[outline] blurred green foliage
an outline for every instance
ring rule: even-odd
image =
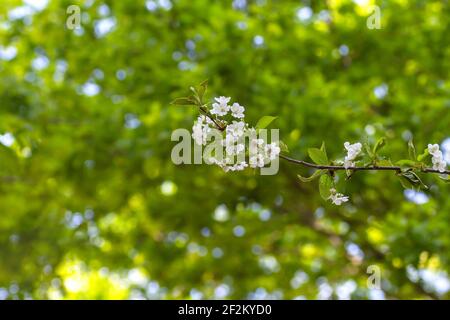
[[[210,79],[210,94],[231,96],[245,106],[248,121],[254,123],[263,115],[279,116],[276,123],[293,156],[306,160],[308,147],[318,147],[325,140],[330,158],[342,157],[344,141],[372,141],[386,136],[387,146],[381,151],[396,160],[408,157],[407,141],[413,136],[419,154],[430,143],[442,143],[449,135],[450,111],[450,5],[448,1],[405,0],[377,1],[285,1],[139,0],[35,1],[3,0],[0,9],[0,263],[0,298],[319,298],[449,298],[450,208],[449,188],[430,175],[422,178],[432,188],[407,200],[403,188],[392,172],[356,173],[348,183],[342,175],[338,188],[352,198],[352,204],[336,208],[320,198],[316,183],[300,183],[296,174],[309,175],[311,171],[283,161],[277,176],[258,176],[249,171],[228,174],[213,166],[189,165],[175,166],[170,159],[171,150],[170,133],[177,128],[191,128],[197,112],[194,108],[168,106],[170,101],[186,94],[188,86]],[[81,9],[81,27],[73,31],[66,28],[67,6],[77,3]],[[381,29],[370,30],[365,25],[372,3],[381,6]],[[381,290],[367,288],[369,265],[381,268]]]

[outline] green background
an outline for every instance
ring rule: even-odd
[[[0,205],[0,299],[29,298],[54,299],[199,298],[331,298],[335,299],[400,298],[449,298],[450,202],[448,186],[431,175],[421,176],[431,188],[423,193],[405,192],[393,172],[357,173],[347,183],[341,175],[338,190],[350,196],[350,202],[338,208],[320,199],[317,183],[300,183],[296,174],[309,175],[309,170],[283,161],[277,176],[261,176],[250,171],[225,174],[218,166],[172,164],[170,133],[177,128],[191,128],[197,112],[194,108],[169,106],[171,99],[188,94],[188,87],[209,78],[209,96],[226,95],[245,106],[247,121],[254,124],[263,114],[280,116],[274,124],[293,157],[307,160],[307,148],[326,143],[330,159],[344,156],[343,142],[388,140],[382,152],[394,161],[408,157],[407,141],[412,137],[421,153],[428,143],[443,143],[450,134],[450,5],[448,1],[402,0],[380,1],[242,1],[182,0],[52,1],[39,8],[40,1],[3,0],[0,9]],[[77,3],[81,9],[81,27],[74,31],[66,28],[67,6]],[[381,8],[381,29],[368,29],[365,24],[373,3]],[[367,268],[373,264],[381,271],[381,290],[369,289]]]

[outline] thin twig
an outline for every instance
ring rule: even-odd
[[[357,171],[392,171],[401,172],[402,168],[399,166],[379,166],[357,167],[354,166],[345,168],[344,166],[328,165],[320,165],[288,157],[280,154],[279,157],[292,163],[298,164],[307,167],[332,171],[342,170]],[[441,172],[437,170],[430,168],[425,168],[423,169],[418,169],[422,172],[429,173],[450,174],[450,171]]]
[[[216,122],[218,121],[212,117],[212,116],[205,108],[201,107],[200,108],[200,109],[204,114],[206,116],[214,123],[218,130],[223,131],[225,130],[225,127],[224,127]]]

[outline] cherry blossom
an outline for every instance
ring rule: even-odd
[[[345,202],[349,201],[349,197],[337,192],[334,188],[331,188],[330,191],[331,194],[329,198],[332,202],[334,204],[339,206],[340,205]]]
[[[447,164],[445,160],[444,159],[442,152],[439,148],[439,144],[428,144],[428,151],[432,156],[432,160],[433,168],[434,170],[438,170],[440,172],[445,172],[446,170]]]

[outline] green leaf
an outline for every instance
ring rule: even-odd
[[[308,154],[311,159],[317,164],[323,165],[327,165],[329,163],[328,160],[326,152],[320,149],[316,148],[309,148],[308,150]]]
[[[418,162],[419,161],[423,161],[429,154],[428,149],[425,149],[425,150],[422,154],[417,157]]]
[[[374,153],[372,151],[368,142],[364,142],[363,144],[364,148],[366,151],[366,152],[370,159],[373,159],[374,157]]]
[[[411,160],[415,160],[417,159],[415,147],[412,139],[411,138],[408,142],[408,150],[409,156]]]
[[[428,189],[428,186],[425,185],[420,178],[415,172],[410,169],[408,169],[398,174],[401,178],[401,182],[402,184],[405,188],[418,187],[423,187],[424,189]]]
[[[317,170],[309,177],[304,177],[298,174],[298,178],[303,182],[310,182],[319,177],[323,174],[326,173],[326,170]]]
[[[196,88],[191,86],[190,89],[193,93],[193,96],[191,96],[194,100],[195,102],[196,100],[196,104],[201,104],[201,100],[198,93]]]
[[[256,125],[256,129],[264,129],[268,127],[273,121],[277,119],[277,117],[269,116],[264,116],[260,118]]]
[[[289,151],[288,147],[284,142],[280,140],[279,142],[279,146],[281,151],[287,153],[289,153]]]
[[[208,80],[206,79],[198,85],[198,89],[197,91],[201,102],[202,100],[204,95],[207,90],[208,84]]]
[[[327,174],[323,174],[325,175],[321,175],[319,181],[319,192],[321,196],[324,200],[327,200],[330,196],[330,190],[333,186],[333,181],[332,177]]]
[[[427,190],[428,188],[429,187],[425,184],[423,182],[421,179],[415,172],[411,171],[410,170],[410,175],[408,176],[413,177],[414,177],[414,180],[417,185],[417,186],[422,187]]]
[[[194,97],[190,96],[191,97],[183,97],[177,98],[170,103],[172,105],[183,105],[187,106],[192,105],[197,105],[197,103]]]
[[[399,175],[399,178],[400,182],[404,189],[410,189],[414,187],[414,185],[407,179],[401,175]]]
[[[381,148],[385,146],[386,142],[386,139],[383,137],[378,140],[373,148],[372,154],[373,153],[375,156],[380,149],[381,151]]]

